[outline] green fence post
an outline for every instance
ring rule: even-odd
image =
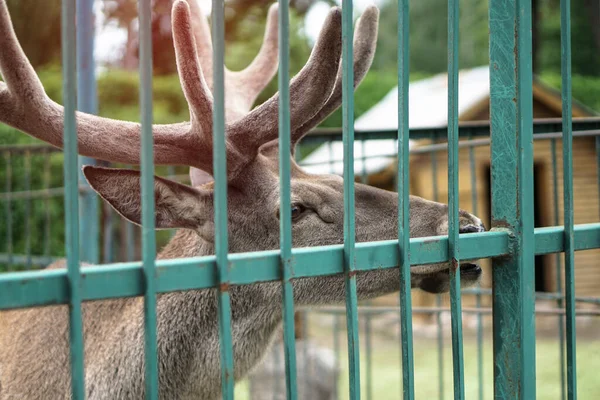
[[[219,321],[220,354],[222,385],[222,399],[233,400],[234,396],[234,370],[233,349],[231,325],[231,308],[229,288],[230,282],[228,255],[227,187],[226,143],[225,134],[225,101],[224,78],[224,34],[225,30],[224,17],[224,2],[220,0],[212,0],[212,37],[214,42],[213,57],[213,165],[215,185],[214,194],[215,248],[216,262],[219,281],[218,299]]]
[[[414,371],[413,348],[412,309],[410,268],[410,227],[409,212],[410,208],[409,197],[409,65],[409,0],[399,1],[398,10],[398,128],[397,190],[398,194],[398,247],[400,259],[400,288],[401,346],[403,382],[403,396],[404,400],[414,399]]]
[[[291,211],[291,173],[290,102],[289,79],[289,8],[287,0],[280,0],[278,5],[279,21],[278,29],[279,41],[279,70],[278,76],[279,98],[279,114],[278,118],[279,138],[280,211],[280,239],[282,274],[283,316],[284,322],[284,345],[286,384],[287,400],[293,400],[297,399],[297,387],[294,309],[293,296],[293,288],[291,280],[293,273]],[[308,364],[305,356],[304,360],[306,369]]]
[[[75,112],[76,108],[76,82],[75,78],[76,58],[75,39],[76,35],[75,14],[75,0],[62,0],[61,20],[62,24],[61,29],[63,76],[64,120],[64,170],[65,192],[65,218],[66,232],[65,243],[66,249],[69,298],[69,330],[71,385],[72,398],[76,400],[83,400],[85,396],[83,333],[81,303],[82,298],[79,251],[79,237],[77,171],[77,136]]]
[[[77,0],[77,94],[78,110],[92,114],[97,114],[97,104],[94,50],[94,25],[95,21],[93,7],[94,0]],[[95,264],[99,263],[99,202],[98,197],[90,188],[81,170],[81,165],[95,165],[97,161],[89,157],[79,157],[79,186],[85,189],[80,194],[79,204],[81,249],[80,250],[81,260],[87,262]]]
[[[459,150],[458,143],[459,136],[458,123],[459,110],[458,105],[459,88],[458,84],[459,26],[459,0],[449,0],[448,5],[448,205],[448,248],[450,260],[450,292],[451,314],[452,344],[453,355],[454,399],[459,400],[464,399],[464,373],[462,319],[459,249],[459,212],[458,167]]]
[[[356,400],[361,398],[360,381],[360,373],[358,309],[356,278],[355,236],[354,147],[354,79],[353,56],[353,0],[348,0],[343,4],[342,11],[342,92],[343,100],[342,104],[343,112],[343,171],[344,193],[344,259],[347,327],[349,371],[349,391],[351,400]]]
[[[570,0],[560,0],[561,18],[561,67],[562,83],[561,87],[563,148],[563,169],[564,243],[566,312],[567,354],[567,395],[569,400],[577,400],[576,347],[575,284],[574,270],[575,266],[574,253],[574,218],[573,185],[572,106],[571,83],[571,39],[570,16]]]
[[[508,230],[511,236],[511,253],[508,257],[494,260],[493,271],[494,370],[494,385],[495,399],[535,399],[535,332],[534,253],[535,249],[533,211],[533,163],[531,21],[531,2],[527,0],[490,1],[489,16],[490,34],[491,171],[492,207],[492,228]]]
[[[141,166],[142,224],[142,255],[144,278],[144,320],[145,356],[145,395],[147,399],[158,399],[159,384],[158,379],[156,296],[155,262],[156,252],[155,227],[154,176],[153,142],[152,127],[153,118],[152,101],[152,47],[151,24],[152,9],[150,0],[139,0],[138,4],[139,12],[140,40],[140,61],[139,66],[140,80],[141,136]]]

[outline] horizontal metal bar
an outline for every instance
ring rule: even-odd
[[[379,315],[391,313],[396,315],[399,311],[399,307],[379,306],[358,306],[359,314]],[[429,314],[450,313],[451,309],[446,307],[412,307],[412,314]],[[345,313],[345,307],[331,306],[329,307],[310,308],[306,311],[322,314],[340,315]],[[471,307],[462,307],[462,312],[466,314],[492,314],[493,309],[488,307],[477,308]],[[549,309],[542,309],[534,311],[536,315],[545,316],[565,315],[565,310],[558,308],[553,308]],[[592,309],[576,310],[576,316],[600,316],[600,310]]]
[[[561,293],[553,292],[535,292],[536,299],[541,300],[551,300],[564,299],[565,295]],[[492,289],[480,288],[466,288],[462,290],[462,294],[469,294],[492,295]],[[600,305],[600,297],[575,297],[576,302],[595,304]]]
[[[39,305],[63,304],[68,302],[66,269],[4,273],[0,275],[0,309],[27,307]],[[84,300],[138,296],[144,293],[141,262],[82,267],[82,295]],[[164,292],[214,287],[218,282],[215,272],[215,256],[156,261],[157,291]],[[281,279],[279,250],[261,252],[230,254],[230,284],[239,285]],[[295,261],[294,278],[339,274],[343,272],[343,245],[293,249],[292,254]],[[461,235],[460,244],[464,260],[507,255],[509,251],[509,236],[505,230]],[[393,267],[398,265],[397,241],[356,243],[356,270],[361,271]],[[411,266],[448,261],[448,237],[435,237],[411,239]],[[536,255],[563,251],[563,227],[536,229]],[[600,248],[600,223],[575,226],[575,237],[576,251]]]
[[[23,265],[28,263],[33,266],[44,267],[57,260],[62,259],[61,257],[49,256],[37,255],[15,254],[0,253],[0,264],[8,263],[15,264],[23,264]]]
[[[325,142],[335,140],[342,141],[342,132],[341,128],[320,128],[312,131],[303,138],[302,143]],[[474,122],[461,122],[459,125],[459,137],[466,137],[489,136],[490,130],[490,126],[489,121],[476,121]],[[554,132],[560,132],[562,129],[562,123],[560,118],[551,118],[547,119],[535,119],[533,126],[533,134],[542,134]],[[447,126],[441,126],[429,128],[416,128],[410,129],[409,135],[411,139],[430,139],[433,137],[445,137],[447,130]],[[397,139],[397,130],[380,130],[358,131],[355,131],[355,141],[363,140],[386,139]],[[600,118],[595,117],[591,118],[578,118],[573,120],[573,131],[578,131],[595,130],[600,129]]]
[[[447,150],[447,142],[442,143],[419,146],[411,149],[411,154],[428,153],[436,151],[442,151]],[[459,142],[459,147],[464,148],[481,147],[492,144],[490,138],[479,138],[481,139],[464,140]],[[557,132],[539,133],[534,135],[533,140],[542,140],[561,139],[563,136],[562,132]],[[596,137],[600,136],[600,129],[596,129],[592,130],[573,131],[573,137]]]

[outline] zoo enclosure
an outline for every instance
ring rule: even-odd
[[[93,71],[80,63],[78,86],[75,82],[75,1],[63,1],[63,33],[65,92],[65,189],[68,271],[15,272],[0,275],[0,308],[5,309],[63,303],[71,303],[71,342],[74,398],[83,398],[83,358],[80,305],[85,300],[144,295],[147,302],[147,389],[150,399],[156,396],[157,384],[154,300],[156,293],[214,287],[223,288],[222,283],[245,284],[268,280],[283,280],[286,295],[284,300],[286,341],[287,385],[291,399],[296,390],[293,337],[294,326],[290,279],[336,273],[347,274],[347,310],[351,399],[360,397],[358,342],[357,302],[354,271],[400,266],[403,384],[404,398],[414,398],[409,265],[473,258],[493,258],[494,380],[496,398],[535,398],[534,255],[564,252],[565,272],[567,396],[576,398],[574,251],[600,248],[600,224],[573,225],[572,146],[573,130],[597,136],[600,123],[597,119],[571,123],[569,20],[569,2],[561,2],[563,18],[563,121],[535,125],[536,133],[559,132],[563,145],[564,225],[534,230],[533,211],[533,120],[531,108],[530,3],[516,0],[490,3],[491,126],[458,128],[457,96],[458,64],[456,55],[458,2],[449,2],[449,100],[448,149],[450,232],[448,237],[408,239],[409,136],[408,121],[408,1],[399,6],[399,118],[402,122],[397,132],[353,133],[352,108],[352,3],[346,1],[343,7],[344,134],[310,136],[305,140],[341,139],[344,143],[346,232],[344,245],[292,250],[289,227],[283,227],[281,251],[227,255],[226,205],[226,180],[216,175],[217,235],[220,239],[216,256],[190,259],[154,261],[155,239],[150,191],[153,171],[151,127],[149,1],[140,1],[142,103],[144,207],[143,262],[84,268],[79,267],[78,175],[74,135],[75,85],[79,91],[80,109],[94,113]],[[364,137],[398,137],[399,241],[354,244],[352,141]],[[463,237],[458,236],[458,138],[491,133],[492,231]],[[223,131],[223,26],[222,3],[213,2],[213,36],[215,40],[215,132]],[[462,353],[461,300],[460,282],[453,273],[451,297],[455,398],[464,398]],[[224,398],[232,398],[233,392],[228,292],[221,291],[221,303]],[[8,168],[17,153],[55,152],[43,146],[3,150]],[[1,260],[46,264],[52,255],[44,253],[39,261],[27,252],[24,261],[9,252]],[[287,43],[287,3],[280,3],[280,43]],[[224,141],[215,140],[215,171],[224,171]],[[286,70],[287,48],[281,45],[280,88],[286,88],[289,77]],[[78,30],[78,57],[93,57],[84,51],[92,33]],[[289,118],[289,92],[281,90],[280,122]],[[5,200],[7,227],[10,223],[10,201],[32,195],[11,193],[7,185]],[[289,127],[282,124],[280,132],[282,155],[289,151]],[[281,186],[289,189],[289,160],[282,156]],[[89,1],[79,1],[77,17],[84,21],[90,17]],[[94,199],[84,188],[81,203],[93,208]],[[410,137],[431,137],[432,132],[412,131]],[[82,247],[84,258],[99,257],[86,249]],[[93,219],[82,218],[82,223],[93,223]]]

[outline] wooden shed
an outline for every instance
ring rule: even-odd
[[[548,139],[534,141],[535,227],[562,225],[563,215],[562,144],[560,138],[554,141]],[[459,153],[459,179],[460,207],[479,215],[486,225],[490,227],[490,142],[485,140],[476,147],[461,146]],[[600,206],[595,137],[574,137],[573,144],[574,174],[574,212],[576,224],[600,221]],[[410,194],[447,203],[448,196],[447,171],[447,150],[441,150],[434,153],[423,153],[418,150],[432,143],[428,140],[411,140],[410,177]],[[447,74],[441,74],[430,78],[412,83],[409,90],[409,124],[411,128],[447,126]],[[369,162],[355,161],[355,171],[358,177],[366,170],[366,183],[390,190],[395,190],[396,167],[393,141],[370,140],[355,145],[356,157],[365,156],[373,160]],[[460,72],[459,79],[459,119],[461,121],[489,121],[489,68],[486,66]],[[576,295],[581,296],[597,296],[600,291],[600,249],[576,253]],[[356,121],[356,129],[396,129],[397,121],[397,93],[396,89]],[[534,118],[561,118],[561,93],[534,78],[533,93]],[[536,291],[553,292],[557,289],[557,263],[562,266],[563,255],[536,256]],[[307,168],[316,172],[325,172],[315,166],[327,150],[328,158],[335,157],[338,165],[330,163],[326,166],[338,174],[342,166],[342,148],[324,145],[305,160],[310,164]],[[413,291],[413,306],[436,306],[435,295]],[[574,118],[593,116],[594,112],[574,101],[572,109]],[[484,271],[482,287],[491,287],[490,260],[483,260]],[[383,304],[397,303],[397,294],[376,300]],[[430,321],[429,316],[415,316],[415,323]],[[474,300],[465,295],[463,302],[467,307]],[[556,170],[553,166],[553,147],[556,160]],[[444,296],[444,304],[449,305],[448,296]],[[556,193],[554,183],[556,173]],[[489,296],[484,304],[489,304]]]

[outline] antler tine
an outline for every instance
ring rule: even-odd
[[[278,5],[274,4],[269,8],[263,43],[257,55],[247,68],[240,71],[231,71],[224,66],[225,75],[227,119],[230,123],[244,116],[251,108],[257,97],[270,81],[277,71],[278,63],[278,34],[277,30],[278,22]],[[208,87],[212,92],[213,88],[212,42],[211,34],[207,20],[203,14],[196,0],[187,0],[192,14],[193,28],[198,54]]]
[[[31,65],[25,56],[13,30],[5,0],[0,0],[0,68],[6,84],[0,85],[0,121],[59,148],[63,146],[64,112],[63,107],[49,99]],[[79,154],[113,162],[132,164],[140,164],[140,151],[141,131],[140,124],[109,119],[78,112],[76,116],[78,147]],[[197,136],[190,124],[186,123],[153,126],[155,163],[161,165],[186,165],[194,167],[205,168],[206,164],[199,155],[203,149]]]
[[[210,28],[205,17],[202,12],[197,0],[187,0],[191,13],[193,32],[196,44],[198,55],[206,83],[211,92],[213,89],[213,81],[212,60],[213,52]]]
[[[274,3],[269,8],[263,41],[260,50],[249,66],[241,71],[231,73],[232,77],[235,77],[238,85],[243,86],[250,106],[263,89],[267,86],[276,73],[278,68],[278,50],[279,46],[278,37],[278,4]]]
[[[374,57],[376,46],[378,27],[379,10],[374,6],[369,6],[358,20],[353,39],[354,45],[353,63],[354,67],[354,89],[358,86],[367,73],[370,67]],[[293,131],[292,136],[292,152],[296,143],[309,131],[316,126],[326,118],[341,105],[342,99],[342,69],[340,64],[334,89],[332,94],[322,108],[313,117],[300,127]]]
[[[291,126],[301,126],[321,109],[332,92],[340,60],[341,50],[341,11],[338,6],[331,9],[308,61],[298,74],[292,80],[290,86],[290,118]],[[278,137],[278,102],[279,94],[277,93],[264,103],[253,110],[243,118],[229,126],[229,138],[234,147],[251,159],[257,155],[260,146]]]
[[[12,25],[5,0],[0,0],[0,69],[3,78],[6,84],[2,91],[8,90],[19,97],[26,97],[32,100],[45,97],[45,93],[42,85],[39,79],[20,46]]]
[[[193,122],[197,120],[205,131],[210,132],[212,129],[212,97],[205,80],[196,51],[190,17],[190,11],[188,4],[185,0],[179,0],[174,3],[172,11],[173,31],[173,39],[180,82],[185,96],[189,104]]]

